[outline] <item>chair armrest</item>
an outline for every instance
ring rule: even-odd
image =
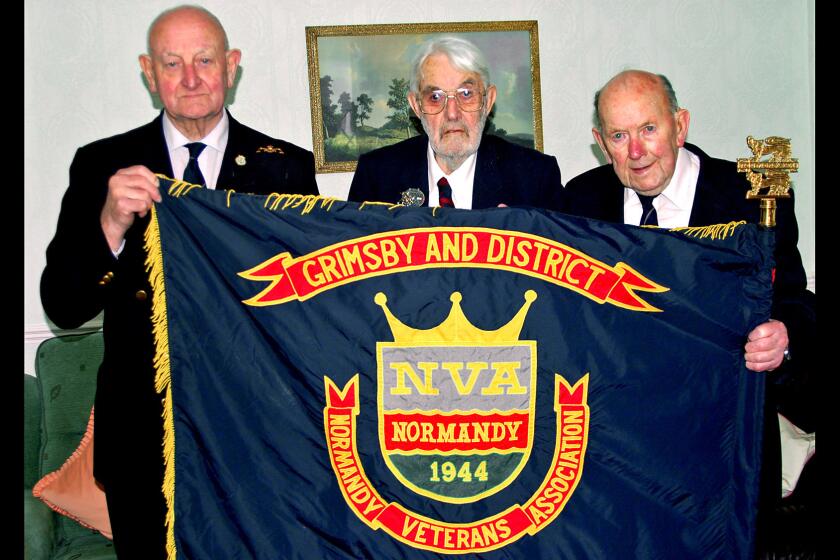
[[[32,496],[32,489],[24,487],[24,560],[46,560],[50,559],[55,548],[54,536],[55,532],[55,513],[40,500]]]

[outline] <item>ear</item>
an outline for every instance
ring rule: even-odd
[[[413,92],[409,90],[407,94],[407,98],[408,102],[411,107],[417,118],[422,119],[423,115],[419,108],[419,105],[417,101],[416,97]]]
[[[228,89],[232,88],[235,81],[237,68],[238,68],[241,58],[241,51],[238,49],[232,49],[227,51],[225,57],[226,61],[226,80]]]
[[[487,88],[486,95],[486,105],[485,110],[488,115],[491,111],[496,99],[497,91],[495,85],[491,85]]]
[[[684,144],[687,136],[690,120],[690,115],[688,110],[684,109],[679,109],[675,114],[675,121],[677,136],[677,146],[681,148]]]
[[[139,62],[144,75],[145,75],[149,88],[152,93],[157,93],[157,89],[154,72],[153,62],[150,56],[146,54],[139,55]]]
[[[606,159],[608,163],[612,164],[612,159],[606,147],[601,134],[597,128],[592,128],[592,133],[594,138],[596,142],[599,146]]]

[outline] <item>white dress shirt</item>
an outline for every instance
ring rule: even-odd
[[[203,138],[199,141],[206,145],[198,158],[198,164],[208,189],[215,189],[221,168],[229,132],[229,121],[227,112],[223,109],[222,117],[215,127]],[[189,151],[185,144],[193,142],[185,137],[172,123],[164,112],[163,129],[172,168],[175,178],[182,179],[186,167],[189,161]]]
[[[450,174],[445,174],[436,160],[430,142],[427,149],[429,190],[428,207],[434,207],[439,206],[439,191],[437,184],[441,177],[446,177],[452,189],[452,198],[455,208],[472,209],[473,187],[477,154],[472,154],[455,170]]]
[[[684,148],[679,148],[674,173],[668,185],[653,201],[653,205],[656,210],[659,227],[668,229],[688,226],[700,170],[699,157]],[[636,192],[629,188],[624,189],[624,224],[639,225],[642,214],[641,202]]]

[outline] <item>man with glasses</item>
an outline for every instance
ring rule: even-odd
[[[493,135],[483,135],[486,120],[496,100],[496,87],[489,82],[489,72],[482,53],[469,41],[456,37],[443,37],[428,42],[422,46],[413,66],[408,102],[422,124],[425,134],[361,155],[348,197],[352,201],[377,201],[419,206],[438,206],[477,209],[506,205],[527,206],[558,209],[563,191],[559,167],[555,158],[509,142]]]

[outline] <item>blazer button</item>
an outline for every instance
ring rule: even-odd
[[[110,283],[113,278],[114,274],[112,274],[114,273],[109,271],[102,277],[98,283],[103,286],[108,284],[109,283]]]
[[[135,298],[139,301],[143,301],[147,299],[147,293],[143,290],[138,290],[135,294]]]

